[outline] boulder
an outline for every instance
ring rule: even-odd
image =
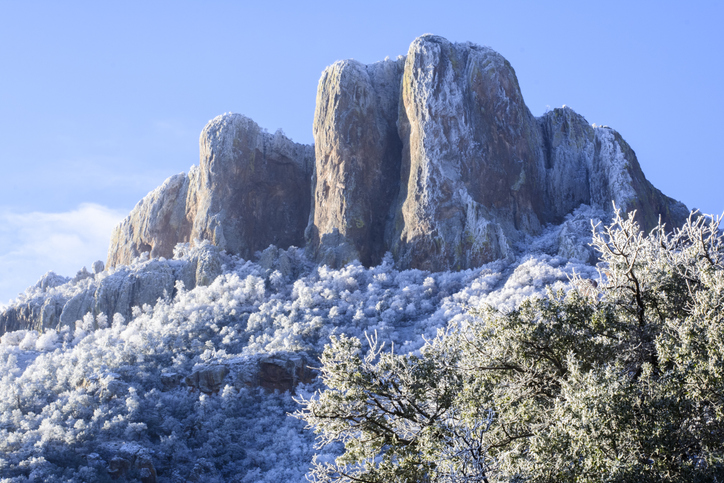
[[[270,391],[293,392],[299,383],[311,383],[316,376],[316,371],[309,367],[313,361],[303,353],[285,352],[242,356],[238,359],[212,362],[196,368],[184,381],[187,387],[208,394],[216,394],[228,384],[238,389],[243,387],[262,388]],[[176,387],[179,379],[175,373],[163,373],[162,382],[165,391],[171,390]]]
[[[182,375],[174,372],[166,372],[161,374],[160,378],[162,386],[162,391],[165,392],[172,390],[179,386],[180,382],[184,379]]]
[[[131,468],[132,464],[128,459],[116,456],[111,459],[109,463],[108,472],[112,479],[115,480],[122,478],[125,478]]]
[[[112,480],[124,479],[123,480],[141,481],[143,483],[157,483],[157,472],[154,465],[149,450],[135,443],[128,443],[121,446],[117,455],[109,460],[108,473]]]

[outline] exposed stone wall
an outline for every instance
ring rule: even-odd
[[[307,234],[313,254],[320,262],[332,266],[340,266],[357,258],[366,265],[379,263],[387,248],[384,242],[384,232],[390,209],[399,189],[400,178],[401,144],[396,127],[400,84],[404,59],[367,65],[351,60],[338,62],[324,70],[319,84],[313,129],[315,142],[316,168],[313,217]]]
[[[114,233],[108,258],[109,267],[126,264],[147,250],[151,257],[171,257],[176,243],[207,240],[219,248],[248,259],[271,244],[283,248],[306,245],[309,254],[316,262],[336,267],[358,258],[365,265],[379,264],[385,252],[391,251],[399,267],[435,270],[465,269],[511,255],[517,243],[538,233],[546,223],[559,223],[581,203],[612,210],[611,200],[627,212],[634,209],[643,228],[650,229],[661,218],[670,226],[680,225],[689,213],[684,205],[661,194],[646,180],[632,149],[617,132],[607,127],[594,127],[569,108],[554,109],[536,120],[526,106],[512,66],[496,51],[468,43],[453,43],[432,34],[415,39],[405,57],[367,65],[351,60],[337,62],[324,71],[319,83],[313,128],[315,147],[294,143],[279,132],[270,135],[245,116],[234,114],[218,116],[205,127],[200,138],[201,164],[187,175],[176,175],[145,197]]]

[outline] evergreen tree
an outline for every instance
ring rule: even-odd
[[[721,220],[692,215],[686,225],[670,234],[661,225],[645,236],[631,214],[625,218],[617,211],[610,227],[594,227],[593,244],[600,254],[602,271],[599,282],[573,277],[569,292],[548,290],[547,296],[531,298],[507,314],[487,307],[475,308],[476,322],[455,325],[440,333],[417,354],[386,353],[375,337],[368,338],[369,350],[364,354],[359,338],[334,337],[322,356],[321,376],[326,388],[314,397],[300,400],[304,408],[295,414],[316,431],[321,446],[335,442],[344,443],[344,453],[333,462],[316,460],[309,477],[318,482],[481,482],[722,481],[724,477],[724,239],[719,227]]]

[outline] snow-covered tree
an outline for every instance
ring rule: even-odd
[[[719,219],[692,215],[686,225],[670,234],[662,225],[645,236],[630,214],[626,219],[617,212],[612,224],[604,228],[594,226],[593,245],[601,255],[599,281],[573,277],[570,291],[548,289],[546,296],[533,296],[509,312],[490,307],[474,307],[475,319],[454,321],[416,354],[386,353],[373,337],[366,355],[358,338],[334,337],[323,353],[321,373],[326,389],[301,401],[303,408],[295,414],[316,431],[320,447],[331,443],[344,444],[344,453],[335,460],[317,460],[309,476],[318,482],[421,482],[524,481],[547,482],[654,481],[721,481],[724,476],[724,240]]]

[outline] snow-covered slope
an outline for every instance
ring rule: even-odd
[[[310,263],[301,249],[268,248],[252,262],[212,250],[208,244],[193,248],[178,246],[174,260],[138,260],[132,265],[73,280],[49,277],[9,307],[47,307],[51,300],[83,298],[89,307],[103,307],[102,288],[112,281],[114,287],[135,286],[130,281],[145,277],[147,293],[134,294],[141,301],[157,293],[155,300],[131,306],[127,314],[91,311],[68,324],[66,319],[41,331],[21,330],[5,333],[0,344],[0,477],[18,481],[104,481],[112,477],[134,481],[303,481],[313,453],[334,454],[335,448],[314,449],[314,435],[286,413],[297,409],[291,394],[315,389],[313,366],[330,335],[342,333],[359,336],[374,332],[397,351],[414,352],[448,323],[470,317],[469,308],[488,304],[506,310],[551,284],[564,286],[574,270],[586,277],[598,276],[593,255],[584,244],[590,237],[590,220],[604,218],[604,214],[583,205],[561,225],[547,227],[540,237],[528,239],[517,255],[471,270],[438,273],[396,269],[388,255],[379,266],[367,268],[356,262],[336,270]],[[217,269],[198,275],[201,265]],[[168,288],[171,275],[180,274]]]

